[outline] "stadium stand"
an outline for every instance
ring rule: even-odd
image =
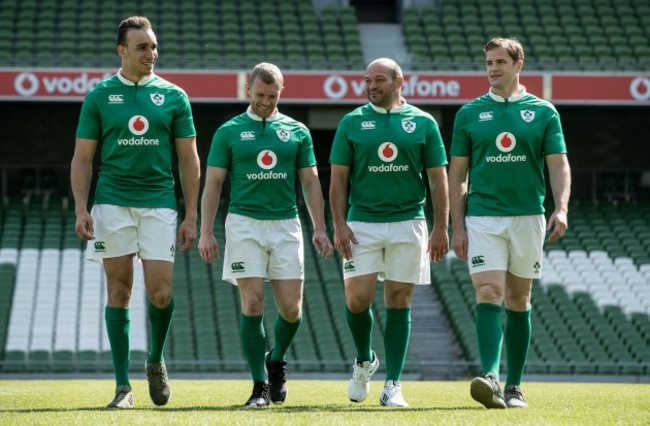
[[[206,2],[195,0],[179,3],[174,0],[133,0],[116,2],[102,1],[35,0],[31,1],[0,0],[0,66],[77,67],[117,67],[120,63],[115,51],[117,26],[124,17],[138,13],[149,17],[158,36],[160,56],[158,64],[161,68],[206,69],[246,69],[263,60],[272,61],[284,69],[362,69],[364,65],[354,9],[350,7],[340,8],[324,8],[319,17],[310,3],[298,0],[284,1],[265,1],[259,0]]]
[[[533,340],[527,370],[529,374],[601,374],[646,375],[650,373],[650,202],[615,204],[574,203],[571,207],[572,230],[564,240],[545,246],[544,276],[533,288]],[[65,199],[9,199],[3,204],[0,226],[0,341],[2,368],[4,372],[45,371],[90,372],[110,371],[110,353],[103,322],[104,291],[102,265],[83,260],[83,250],[73,231],[74,218]],[[178,256],[174,276],[176,312],[166,352],[167,362],[174,371],[197,372],[245,372],[239,339],[239,306],[237,289],[221,280],[221,265],[207,266],[195,251]],[[341,314],[344,304],[340,258],[321,259],[310,244],[305,244],[305,265],[306,283],[303,326],[288,355],[293,371],[347,373],[355,348]],[[433,289],[438,295],[450,325],[462,349],[462,356],[452,362],[478,369],[478,352],[474,324],[474,294],[466,263],[449,254],[445,262],[432,265]],[[136,289],[132,304],[132,369],[139,372],[148,347],[146,307],[141,266],[136,263]],[[373,308],[376,320],[375,351],[383,358],[382,334],[385,320],[382,292],[378,292]],[[268,293],[265,324],[269,348],[273,346],[272,331],[277,309]],[[405,373],[423,374],[414,351],[409,351]],[[301,205],[300,211],[306,242],[311,234],[307,209]],[[223,205],[216,222],[223,225],[226,209]],[[218,240],[223,241],[223,226],[215,226]]]
[[[612,71],[632,71],[647,70],[650,65],[650,33],[648,19],[650,6],[645,2],[630,0],[613,1],[605,0],[543,0],[534,2],[509,0],[494,3],[475,0],[442,0],[440,6],[420,9],[408,8],[403,11],[403,29],[406,42],[412,58],[412,68],[416,70],[465,70],[482,69],[483,55],[481,48],[489,38],[496,36],[514,36],[521,40],[526,49],[526,67],[531,70]]]

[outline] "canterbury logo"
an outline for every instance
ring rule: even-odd
[[[350,272],[355,270],[355,268],[354,261],[349,261],[344,263],[344,271],[346,272]]]
[[[361,122],[361,129],[365,130],[374,129],[375,129],[376,125],[375,121],[365,121]]]
[[[253,131],[245,131],[240,133],[240,139],[243,140],[254,140],[255,138],[255,132]]]
[[[95,252],[104,252],[106,251],[105,246],[105,242],[103,241],[96,241],[94,244],[94,248]]]
[[[481,112],[479,115],[479,121],[488,121],[493,120],[493,112],[491,111],[487,111],[489,112]]]
[[[480,266],[484,266],[485,264],[484,256],[483,255],[479,255],[479,256],[472,257],[471,262],[473,267]]]
[[[245,270],[245,263],[243,262],[233,262],[231,265],[231,271],[236,272],[241,272]]]
[[[114,95],[109,95],[108,98],[109,103],[122,103],[124,102],[123,97],[123,95],[119,94],[112,94]]]

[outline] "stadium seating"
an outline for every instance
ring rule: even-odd
[[[650,334],[649,322],[650,314],[650,245],[646,235],[650,225],[650,204],[596,205],[589,203],[575,203],[570,210],[570,231],[564,239],[546,245],[543,278],[533,286],[532,303],[533,336],[527,372],[541,374],[649,374]],[[434,266],[432,272],[439,293],[444,303],[450,321],[468,359],[479,359],[474,326],[474,292],[466,264],[453,256],[449,256],[446,263]]]
[[[120,20],[130,15],[138,14],[150,17],[159,41],[159,67],[170,69],[236,69],[249,68],[263,60],[271,61],[286,69],[359,69],[364,66],[354,8],[325,8],[319,17],[310,3],[297,0],[287,1],[264,1],[260,0],[203,2],[197,0],[181,3],[171,0],[133,0],[118,2],[95,2],[59,0],[28,1],[0,0],[0,66],[79,67],[115,67],[119,65],[115,42],[117,29]]]
[[[650,65],[650,34],[648,20],[650,6],[645,2],[630,0],[611,1],[607,0],[545,0],[530,2],[508,0],[495,3],[476,0],[442,0],[439,7],[417,9],[408,8],[403,11],[403,31],[414,69],[433,70],[460,70],[483,69],[482,45],[490,38],[496,36],[514,36],[521,40],[526,50],[526,67],[533,70],[612,71],[618,70],[629,71],[647,70]]]

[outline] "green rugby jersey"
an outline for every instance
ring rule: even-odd
[[[450,151],[451,156],[469,157],[469,184],[466,214],[474,216],[507,216],[544,214],[543,204],[545,197],[544,161],[547,154],[567,153],[559,115],[552,104],[524,91],[507,100],[490,92],[463,106],[456,114]]]
[[[172,163],[175,138],[188,138],[196,135],[191,109],[188,98],[184,91],[175,85],[155,75],[137,84],[126,79],[119,73],[99,83],[86,97],[83,103],[76,133],[76,137],[98,140],[101,153],[101,162],[94,203],[146,208],[176,208]]]
[[[218,128],[213,138],[207,163],[210,166],[228,169],[231,184],[229,212],[235,213],[261,220],[271,220],[286,219],[297,217],[295,184],[297,170],[316,165],[312,139],[309,131],[305,125],[283,114],[277,112],[265,120],[251,112],[250,107],[247,111],[233,118]]]
[[[350,181],[349,208],[347,220],[367,222],[394,222],[424,217],[424,204],[426,197],[425,185],[422,174],[422,170],[447,165],[446,153],[437,123],[431,115],[412,105],[404,104],[389,111],[375,106],[369,103],[345,115],[340,122],[335,135],[330,156],[330,163],[350,167]]]

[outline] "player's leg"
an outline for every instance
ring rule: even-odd
[[[507,363],[507,375],[505,391],[506,406],[516,408],[526,408],[527,404],[521,391],[521,382],[526,363],[531,340],[531,293],[533,280],[541,275],[543,248],[543,241],[546,225],[544,215],[513,217],[510,229],[510,264],[506,279],[505,298],[506,318],[505,339]]]
[[[386,370],[386,380],[380,399],[380,405],[398,407],[405,407],[409,405],[402,396],[400,381],[409,344],[411,328],[411,306],[415,283],[420,284],[430,284],[430,270],[429,257],[427,252],[428,242],[428,233],[426,220],[413,220],[388,223],[388,239],[385,250],[385,269],[384,300],[386,308],[386,321],[384,333],[384,339]]]
[[[272,280],[275,302],[278,309],[278,315],[274,324],[274,347],[266,356],[266,365],[269,383],[271,401],[275,403],[282,403],[287,399],[288,389],[286,383],[287,363],[285,357],[288,349],[299,329],[302,319],[302,302],[303,280]]]
[[[139,220],[138,235],[138,255],[142,260],[145,285],[148,300],[147,309],[150,333],[149,350],[145,367],[151,401],[156,405],[165,405],[171,397],[171,389],[163,354],[174,311],[172,284],[176,237],[177,221],[177,213],[174,209],[162,208],[151,209],[135,208],[131,211]]]
[[[507,366],[507,376],[504,394],[507,406],[513,408],[523,408],[527,407],[520,387],[523,374],[526,363],[531,340],[531,319],[530,298],[533,279],[518,277],[508,272],[506,283],[506,295],[505,299],[506,323],[504,335],[505,339]]]
[[[116,384],[116,394],[114,399],[107,407],[112,408],[133,408],[134,404],[129,377],[130,347],[130,302],[133,284],[133,255],[127,255],[113,258],[107,258],[103,260],[104,269],[107,283],[107,305],[105,309],[105,323],[110,346]]]
[[[148,301],[147,308],[150,334],[149,351],[145,366],[151,400],[156,405],[165,405],[171,397],[171,387],[163,354],[174,311],[174,302],[172,296],[173,263],[168,261],[154,260],[142,260]]]
[[[384,294],[386,309],[386,321],[384,333],[384,339],[386,370],[386,381],[380,399],[380,405],[400,407],[408,406],[402,395],[400,383],[401,375],[405,362],[411,331],[411,304],[414,288],[414,284],[386,280],[384,284]]]
[[[87,259],[102,262],[107,281],[107,304],[105,308],[105,323],[110,345],[116,383],[115,397],[108,407],[113,408],[133,408],[134,404],[129,378],[130,344],[130,303],[133,285],[133,255],[137,251],[136,230],[136,223],[131,216],[129,208],[112,205],[101,204],[93,206],[91,213],[94,222],[95,240],[88,242],[86,253]]]
[[[270,405],[269,390],[265,368],[266,337],[263,324],[264,312],[264,282],[262,277],[238,278],[237,283],[239,288],[241,309],[240,322],[240,336],[243,350],[254,384],[253,392],[245,404],[246,408],[264,407]]]
[[[468,264],[476,296],[475,321],[482,372],[482,374],[473,380],[470,387],[471,394],[474,399],[488,408],[502,408],[506,407],[499,381],[499,374],[500,360],[503,341],[502,308],[504,297],[506,273],[508,262],[508,250],[507,241],[503,234],[503,229],[508,226],[500,218],[484,217],[466,217],[466,223],[468,238]]]

